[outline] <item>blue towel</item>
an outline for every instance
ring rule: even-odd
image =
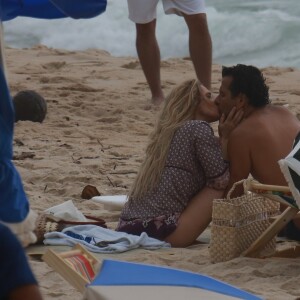
[[[61,232],[51,232],[44,235],[45,239],[43,244],[50,245],[62,245],[73,246],[78,243],[83,244],[86,248],[92,252],[103,253],[119,253],[138,248],[150,249],[151,250],[162,248],[168,248],[172,246],[169,243],[155,239],[150,237],[144,232],[139,236],[116,231],[93,225],[79,225],[66,228]]]

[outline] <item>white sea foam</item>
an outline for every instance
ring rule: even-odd
[[[214,61],[223,64],[250,63],[261,67],[271,65],[300,67],[300,9],[299,0],[254,0],[250,1],[232,0],[206,0],[208,20],[214,48],[213,56]],[[89,20],[79,20],[63,19],[50,21],[26,18],[18,18],[4,24],[5,34],[5,39],[8,45],[14,47],[30,47],[36,44],[42,44],[52,47],[73,50],[82,50],[90,48],[104,49],[117,56],[136,56],[135,43],[135,25],[128,20],[127,1],[115,0],[109,0],[106,12],[100,16]],[[183,19],[173,15],[165,16],[159,3],[158,11],[157,34],[163,58],[174,57],[188,56],[188,32]]]

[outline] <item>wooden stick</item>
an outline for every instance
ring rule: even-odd
[[[269,185],[254,182],[252,182],[250,183],[250,187],[251,191],[253,189],[271,191],[276,191],[281,192],[290,193],[290,190],[288,186]]]
[[[62,258],[66,258],[71,256],[80,255],[82,254],[82,251],[75,249],[77,250],[72,250],[63,252],[58,255]]]
[[[277,220],[270,225],[259,237],[256,241],[254,241],[250,247],[242,254],[245,256],[252,257],[256,257],[261,249],[275,236],[276,236],[281,229],[299,212],[299,209],[288,207],[277,219]]]

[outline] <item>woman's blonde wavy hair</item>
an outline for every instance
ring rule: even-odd
[[[186,122],[186,121],[194,119],[197,107],[200,102],[201,95],[199,90],[200,84],[197,80],[189,80],[176,87],[175,87],[167,97],[163,108],[161,112],[154,130],[150,136],[150,141],[146,149],[146,156],[135,179],[129,195],[133,200],[137,200],[153,189],[157,184],[162,174],[165,164],[172,139],[176,130]]]

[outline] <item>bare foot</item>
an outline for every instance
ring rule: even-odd
[[[152,104],[156,106],[160,106],[164,101],[164,97],[162,96],[160,97],[152,97],[151,102]]]

